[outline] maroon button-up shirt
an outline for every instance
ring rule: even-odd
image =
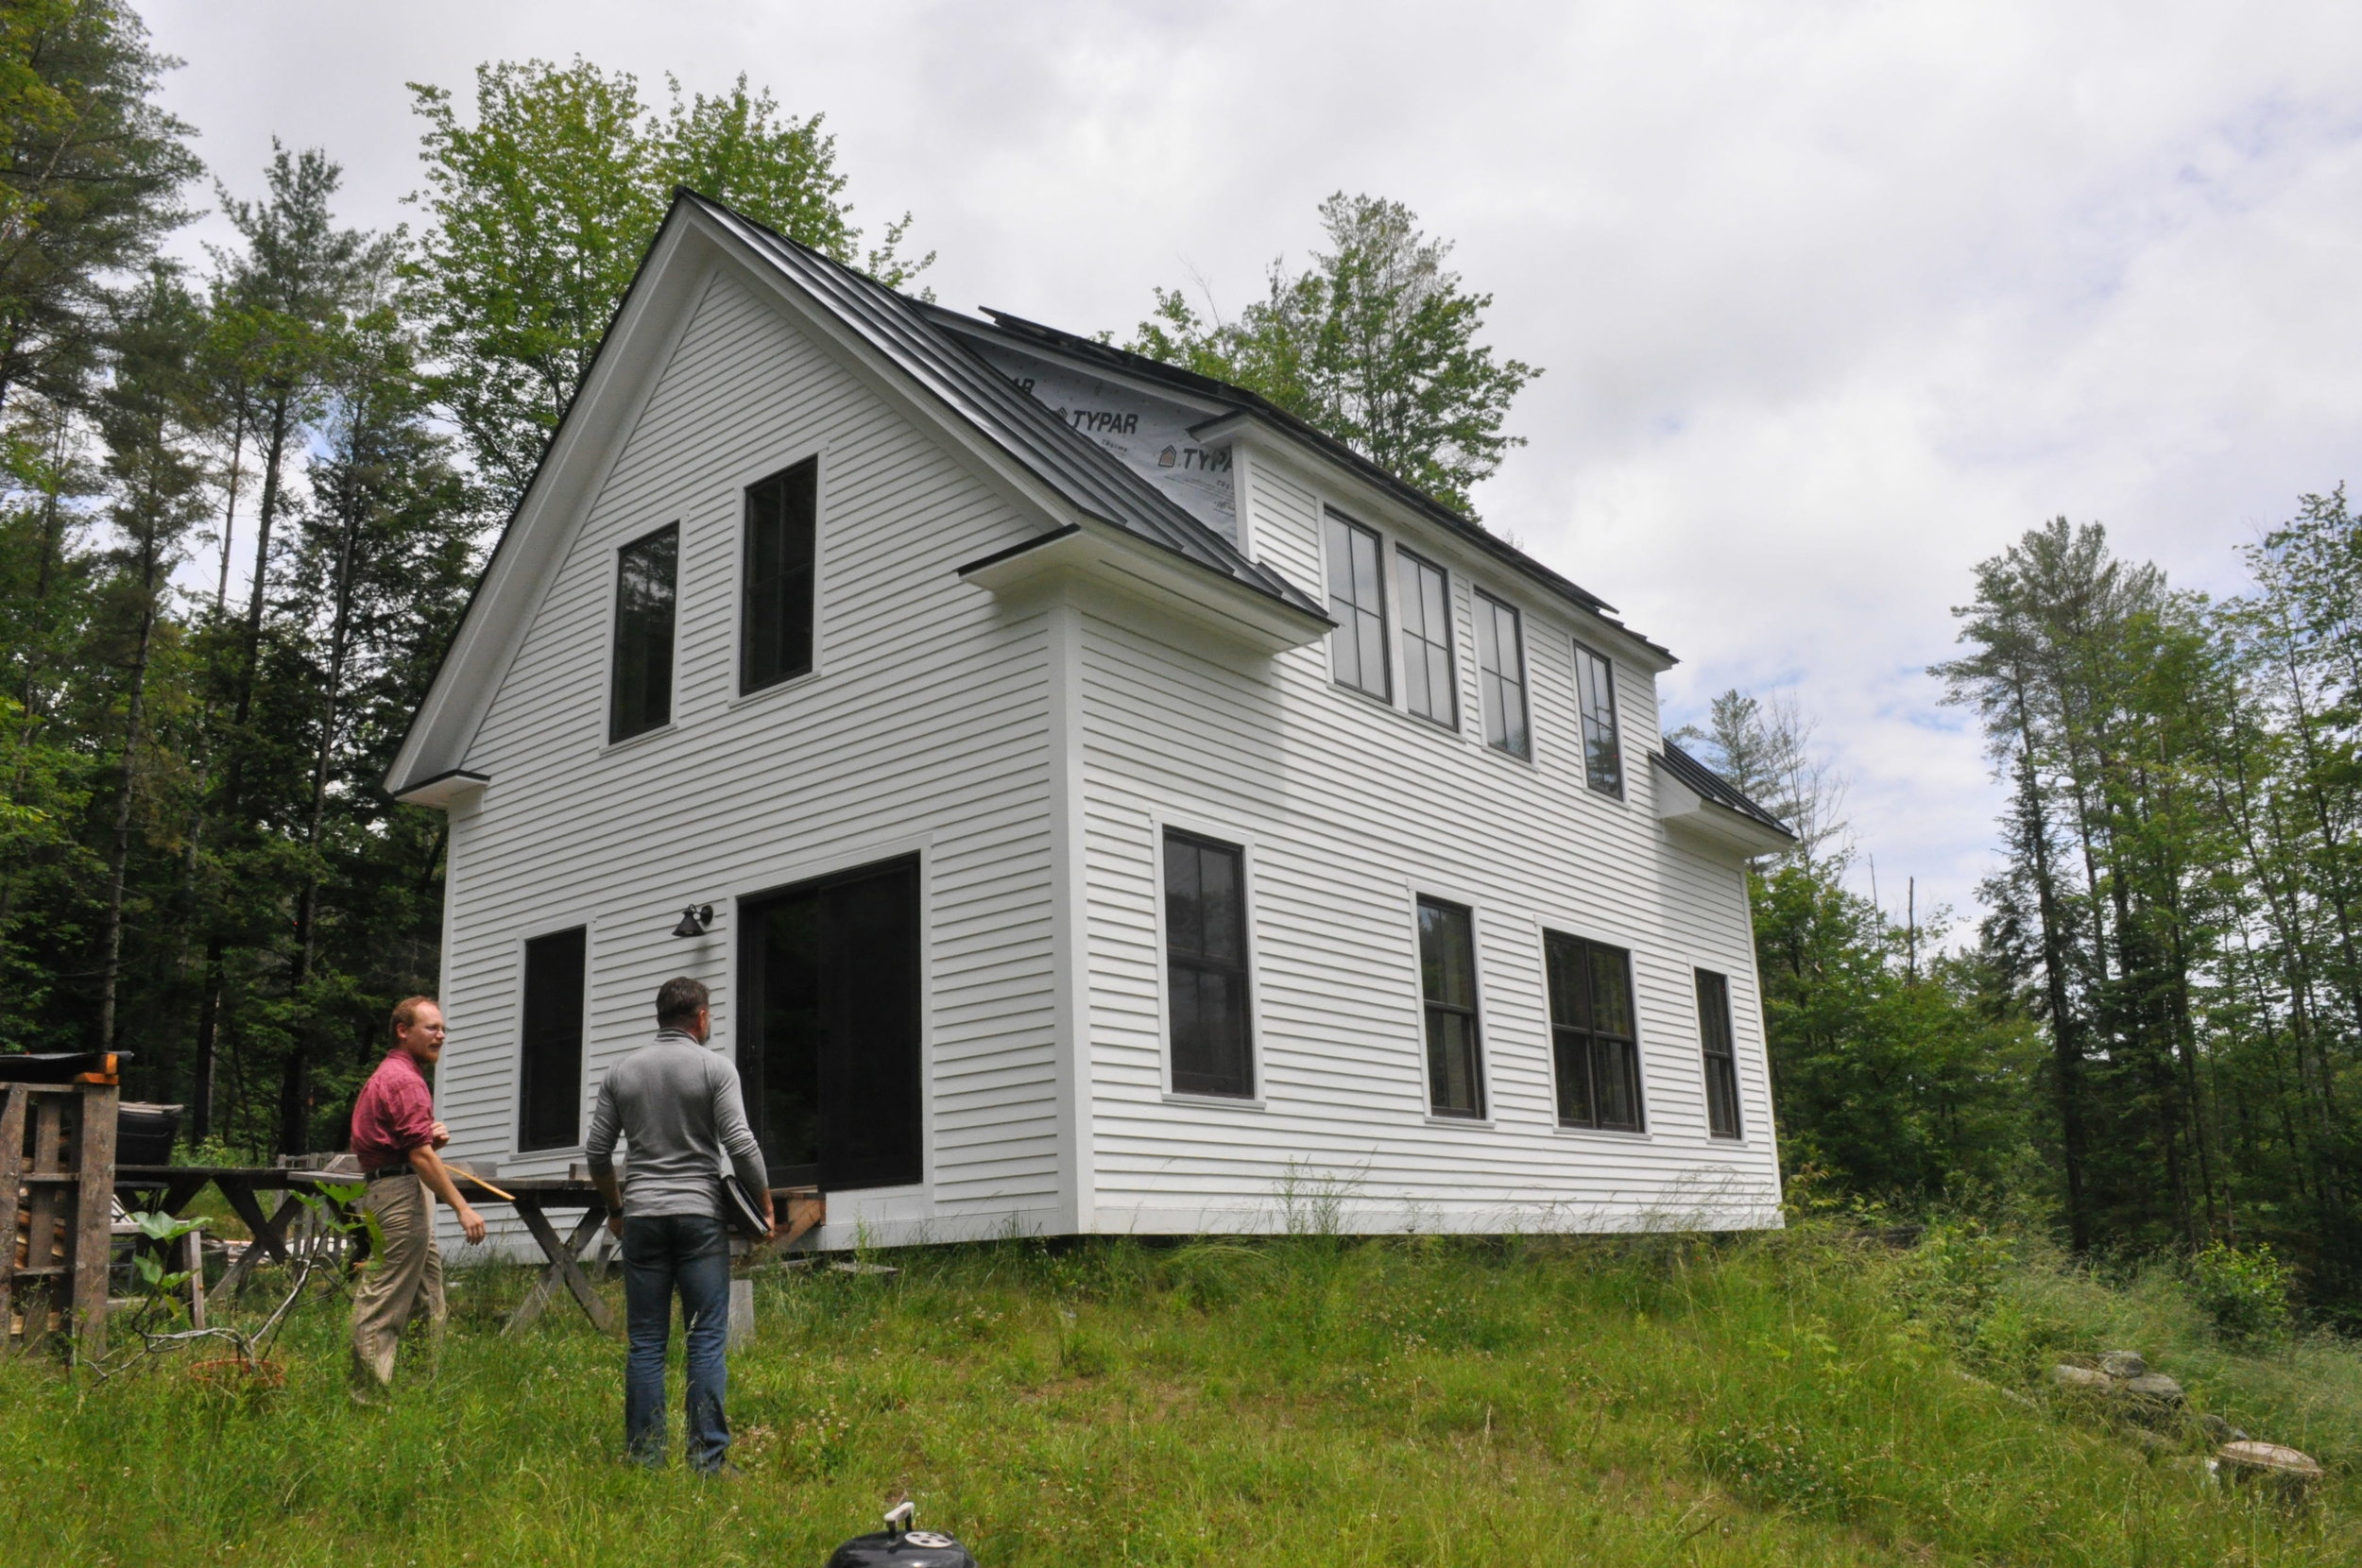
[[[405,1163],[411,1150],[433,1143],[433,1097],[415,1058],[399,1046],[388,1052],[364,1086],[354,1106],[350,1148],[365,1172]]]

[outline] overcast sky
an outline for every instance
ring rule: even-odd
[[[1726,687],[1793,693],[1853,783],[1851,817],[1891,909],[1908,876],[1966,912],[1990,859],[1996,797],[1975,737],[1923,671],[1947,654],[1972,564],[2051,515],[2106,522],[2120,550],[2158,559],[2184,586],[2235,590],[2238,544],[2353,472],[2362,374],[2362,6],[2130,4],[1372,4],[806,5],[740,0],[405,0],[399,6],[267,0],[145,0],[159,46],[186,60],[165,93],[231,190],[251,196],[273,135],[342,161],[349,222],[393,225],[419,179],[409,80],[466,90],[479,60],[580,54],[660,94],[665,73],[711,92],[743,71],[796,111],[826,111],[862,219],[911,211],[945,304],[999,306],[1077,330],[1130,329],[1155,284],[1203,281],[1231,309],[1256,291],[1268,260],[1313,245],[1317,201],[1338,188],[1399,198],[1456,247],[1466,282],[1494,296],[1490,341],[1548,371],[1516,404],[1511,428],[1531,441],[1477,497],[1481,512],[1685,660],[1663,683],[1669,728]]]

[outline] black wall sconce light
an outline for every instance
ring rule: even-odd
[[[676,937],[692,938],[703,935],[710,929],[713,917],[713,910],[711,904],[688,906],[671,934]]]

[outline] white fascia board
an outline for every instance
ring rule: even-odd
[[[939,396],[887,362],[860,333],[709,214],[686,202],[678,206],[652,248],[641,282],[617,316],[590,371],[498,544],[426,698],[386,775],[387,789],[398,796],[426,779],[458,770],[567,545],[623,449],[623,437],[644,405],[717,265],[735,264],[737,277],[781,308],[871,389],[946,443],[1011,499],[1046,516],[1053,526],[1073,522],[1083,514]]]
[[[1724,805],[1699,793],[1652,755],[1655,814],[1666,827],[1694,843],[1743,858],[1776,853],[1790,848],[1795,841]]]
[[[1150,604],[1229,640],[1269,655],[1319,642],[1334,628],[1331,622],[1110,523],[1087,516],[1074,524],[959,569],[962,578],[1005,597],[1061,580],[1083,580]]]
[[[1458,552],[1488,571],[1501,572],[1539,590],[1551,610],[1570,617],[1581,638],[1623,662],[1655,674],[1670,669],[1679,661],[1624,627],[1566,595],[1538,585],[1510,563],[1485,554],[1481,546],[1454,533],[1326,453],[1249,409],[1191,429],[1191,435],[1207,447],[1230,440],[1264,459],[1275,459],[1307,471],[1324,499],[1365,521],[1399,533],[1417,528],[1435,542],[1422,544],[1429,552]]]
[[[429,779],[462,771],[467,752],[579,522],[621,452],[621,435],[643,404],[702,293],[708,270],[691,248],[690,226],[670,223],[652,247],[641,286],[625,302],[491,555],[456,634],[386,775],[386,789],[398,798]]]

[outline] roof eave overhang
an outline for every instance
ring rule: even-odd
[[[418,782],[393,797],[401,803],[448,810],[454,806],[477,800],[492,781],[488,775],[463,769],[453,769]]]
[[[1086,583],[1154,606],[1227,640],[1270,656],[1316,643],[1333,630],[1334,622],[1220,573],[1116,525],[1086,515],[1080,520],[957,569],[961,578],[1006,598],[1070,582]]]
[[[1653,757],[1655,814],[1667,828],[1697,845],[1741,858],[1776,854],[1794,846],[1794,836],[1768,826],[1695,790],[1661,760]]]

